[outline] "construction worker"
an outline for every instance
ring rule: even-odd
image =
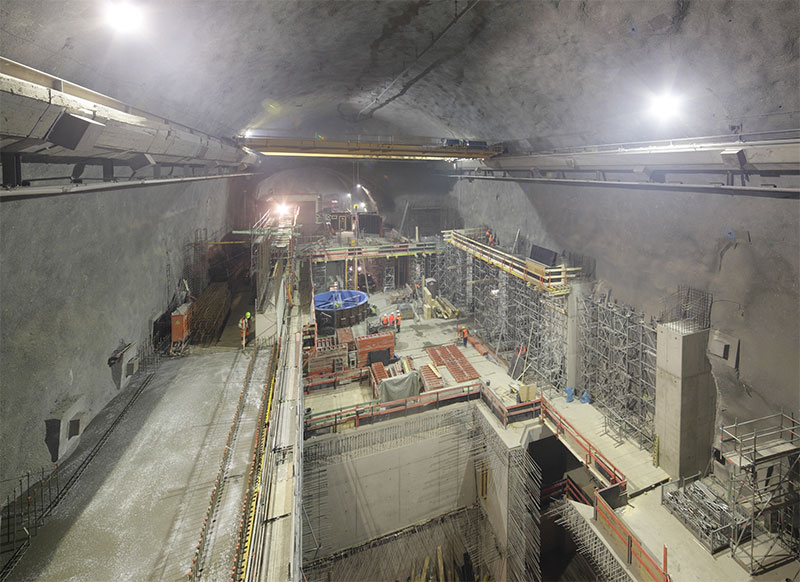
[[[385,314],[383,314],[381,320],[382,326],[384,327],[388,327],[389,323],[388,316]]]
[[[400,313],[398,311],[396,318],[396,332],[399,333],[400,331],[401,326],[401,322],[402,318]]]
[[[395,322],[395,315],[393,312],[389,314],[389,326],[392,327],[394,326]]]
[[[468,332],[466,327],[462,327],[462,331],[463,347],[467,347],[468,337]]]
[[[242,347],[244,350],[247,341],[247,337],[250,331],[251,321],[251,312],[246,312],[240,320],[239,324],[240,332],[241,330]]]

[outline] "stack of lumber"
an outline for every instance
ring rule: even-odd
[[[190,332],[191,342],[195,344],[206,344],[216,340],[218,336],[230,309],[231,301],[231,293],[227,283],[213,283],[207,287],[198,300],[192,304],[190,314],[191,328]]]
[[[356,343],[358,354],[358,366],[363,367],[369,365],[369,354],[374,351],[390,349],[390,353],[394,353],[394,332],[389,331],[363,336],[356,338]]]

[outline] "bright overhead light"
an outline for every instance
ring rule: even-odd
[[[666,121],[675,117],[680,113],[681,100],[677,97],[666,92],[665,94],[652,96],[650,106],[650,115],[653,117],[662,121]]]
[[[347,193],[347,197],[350,198],[351,197],[351,193]]]
[[[361,203],[361,207],[362,209],[366,209],[366,205],[365,203]]]
[[[288,214],[289,210],[289,209],[288,205],[282,203],[275,205],[275,212],[276,212],[278,216],[284,216]]]
[[[111,2],[106,5],[106,20],[109,25],[117,31],[121,33],[132,33],[141,29],[143,22],[143,16],[140,8],[124,1]]]
[[[360,183],[356,185],[357,188],[361,188],[362,187]]]

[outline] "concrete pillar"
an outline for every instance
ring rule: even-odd
[[[658,449],[659,465],[674,479],[691,476],[705,469],[711,454],[715,418],[716,392],[710,365],[706,356],[709,329],[689,333],[678,331],[677,325],[668,323],[658,325],[655,427],[658,438]]]
[[[568,297],[567,306],[567,358],[566,365],[567,385],[575,387],[577,392],[579,384],[581,350],[580,349],[580,342],[579,309],[581,308],[584,289],[582,283],[573,283]]]

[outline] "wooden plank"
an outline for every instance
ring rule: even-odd
[[[437,546],[438,573],[438,582],[445,582],[445,577],[443,559],[441,546]]]
[[[430,556],[426,556],[423,567],[421,575],[419,579],[420,582],[426,582],[427,578],[427,573],[429,565],[430,560]]]

